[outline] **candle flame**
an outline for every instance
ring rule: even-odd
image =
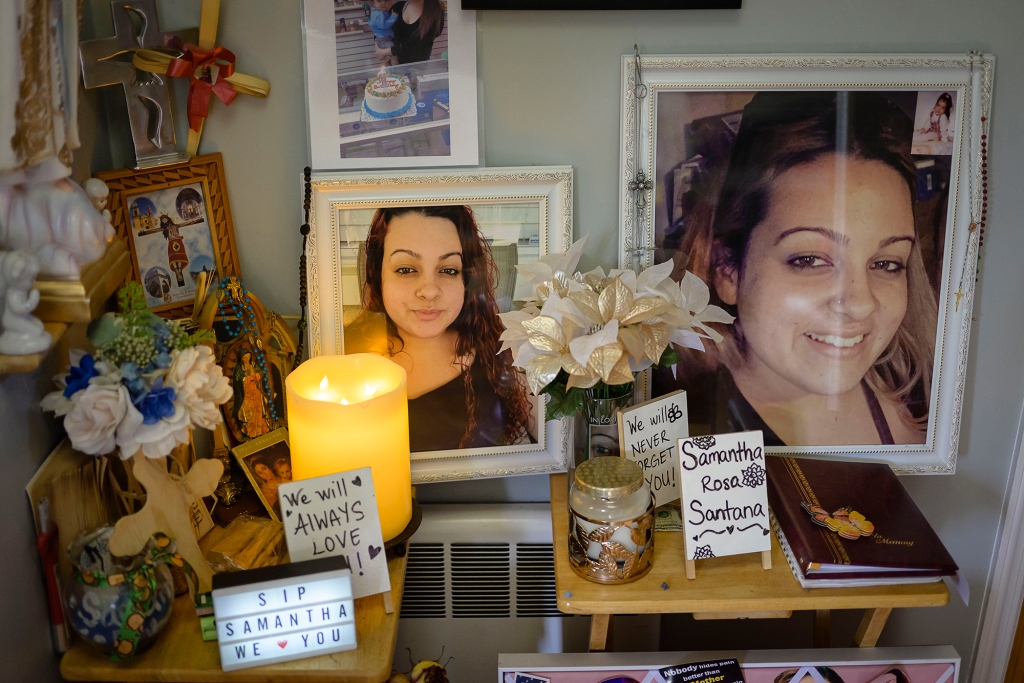
[[[376,388],[372,385],[370,383],[366,383],[364,389],[364,398],[368,398],[372,397],[375,393]]]
[[[346,399],[342,398],[340,402],[341,405],[349,405],[349,403]]]
[[[328,389],[329,385],[328,379],[326,375],[325,375],[321,381],[319,387],[321,391],[325,391]]]

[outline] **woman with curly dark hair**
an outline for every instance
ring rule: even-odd
[[[371,223],[366,243],[366,271],[362,302],[367,313],[384,313],[387,329],[387,351],[391,359],[406,369],[408,376],[410,443],[413,452],[510,445],[530,440],[536,427],[526,389],[512,365],[510,353],[498,354],[502,329],[494,293],[496,270],[490,251],[468,206],[433,206],[378,209]]]

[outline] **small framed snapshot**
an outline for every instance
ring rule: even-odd
[[[446,171],[313,174],[308,257],[310,355],[368,352],[386,355],[408,371],[412,483],[561,471],[566,467],[569,431],[562,421],[544,422],[544,400],[530,396],[524,378],[499,340],[504,328],[498,315],[522,308],[532,292],[528,278],[517,271],[549,254],[563,253],[572,242],[572,167],[526,167]]]
[[[129,246],[133,268],[133,279],[143,285],[149,307],[168,318],[190,314],[194,299],[196,278],[204,271],[213,273],[215,278],[240,275],[221,154],[197,156],[186,162],[141,170],[125,169],[95,174],[110,188],[109,207],[116,232]]]
[[[232,452],[274,522],[281,520],[281,509],[277,487],[292,481],[291,460],[287,429],[280,428],[232,448]]]
[[[310,155],[313,169],[392,168],[461,165],[480,164],[477,119],[476,40],[475,12],[459,7],[459,0],[303,0],[303,30]]]
[[[847,648],[800,650],[628,653],[572,654],[499,654],[499,680],[503,683],[538,680],[550,683],[679,683],[698,681],[706,677],[701,671],[716,670],[724,683],[738,680],[753,683],[959,683],[960,657],[952,646],[933,646],[853,649]],[[741,674],[735,674],[737,661]]]
[[[709,285],[710,301],[737,317],[733,324],[717,326],[725,341],[706,341],[704,352],[686,348],[675,370],[656,369],[645,378],[644,392],[654,396],[682,389],[687,391],[691,435],[762,430],[767,454],[886,462],[902,473],[954,473],[956,464],[979,238],[987,214],[983,176],[994,65],[991,55],[969,53],[942,55],[874,55],[622,56],[620,179],[620,263],[637,269],[672,261],[676,280],[688,269]],[[642,171],[649,183],[636,182]]]

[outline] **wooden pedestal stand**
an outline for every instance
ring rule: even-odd
[[[196,498],[212,495],[223,472],[223,465],[218,459],[199,459],[179,482],[168,473],[165,458],[146,459],[141,450],[134,455],[133,474],[146,489],[147,497],[144,507],[138,513],[121,518],[115,525],[115,531],[108,542],[111,554],[131,556],[140,553],[154,533],[161,532],[176,540],[178,553],[191,564],[199,579],[198,593],[212,590],[212,572],[201,551],[192,529],[188,510]]]

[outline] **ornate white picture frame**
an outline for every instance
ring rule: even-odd
[[[310,356],[345,353],[345,333],[361,310],[361,278],[365,278],[366,237],[373,214],[381,208],[459,205],[470,207],[499,269],[495,296],[501,311],[513,307],[523,292],[515,281],[514,264],[565,251],[572,242],[573,226],[572,208],[573,172],[570,166],[337,173],[313,173],[311,180],[312,192],[307,251]],[[529,443],[492,447],[412,452],[412,478],[414,484],[465,479],[565,471],[570,449],[570,429],[564,420],[544,423],[544,399],[532,407],[537,428]]]
[[[993,56],[969,53],[925,55],[624,55],[621,63],[620,266],[641,269],[671,259],[708,281],[715,302],[739,316],[722,347],[707,341],[708,353],[687,355],[676,374],[657,369],[642,379],[640,393],[649,395],[687,388],[692,434],[762,428],[768,454],[888,462],[898,473],[954,473],[956,461],[980,234],[987,217],[986,151],[994,67]],[[785,381],[797,383],[794,394],[825,396],[837,419],[826,437],[816,413],[777,411],[775,390]],[[856,183],[848,180],[858,170],[897,196],[891,207],[901,218],[894,223],[881,220],[882,195],[872,189],[869,203],[852,199]],[[877,312],[853,315],[847,289],[831,291],[828,282],[879,282],[884,273],[890,294],[863,286]],[[804,299],[804,313],[785,312],[780,304],[796,296],[789,280],[798,273],[819,278]],[[829,201],[824,220],[800,215],[792,206],[823,207]],[[907,360],[904,372],[882,376],[892,368],[892,353]],[[885,236],[874,228],[898,224],[906,234]],[[771,336],[787,336],[782,347],[756,346]],[[828,373],[815,374],[816,352],[827,361]],[[769,243],[781,266],[767,271]],[[749,237],[767,234],[769,224],[778,228],[772,242]],[[828,197],[809,194],[815,182],[829,190]],[[779,366],[791,360],[792,378]],[[771,203],[787,191],[790,201]],[[854,217],[865,206],[874,214]]]

